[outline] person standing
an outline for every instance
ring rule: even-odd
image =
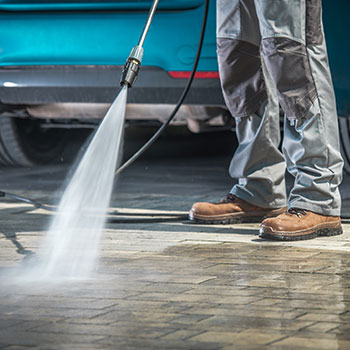
[[[327,55],[322,19],[322,0],[217,0],[217,48],[220,78],[224,98],[229,110],[236,120],[236,133],[239,144],[230,165],[230,175],[239,180],[225,199],[217,203],[201,202],[193,204],[188,217],[195,222],[216,223],[254,222],[261,219],[260,237],[277,240],[297,240],[342,234],[340,216],[341,200],[338,188],[341,182],[343,162],[340,152],[338,126],[335,99]],[[294,183],[288,197],[286,193],[285,178],[286,169],[294,178]],[[284,110],[284,123],[282,153],[279,149],[281,135],[279,105]]]

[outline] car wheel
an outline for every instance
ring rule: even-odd
[[[6,166],[22,166],[26,167],[41,164],[47,164],[57,159],[62,153],[65,143],[67,134],[67,130],[61,129],[46,129],[41,127],[43,121],[37,120],[9,117],[0,117],[0,164]]]

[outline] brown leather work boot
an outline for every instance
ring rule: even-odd
[[[279,215],[287,209],[285,208],[269,209],[260,207],[250,204],[243,200],[229,193],[226,198],[221,201],[216,203],[202,202],[195,203],[192,207],[189,213],[189,219],[198,223],[215,224],[227,224],[245,222],[255,223],[260,222],[266,217],[271,217]]]
[[[265,219],[262,223],[259,236],[266,239],[290,241],[295,240],[302,240],[311,239],[320,236],[333,236],[342,234],[342,230],[340,217],[328,216],[317,214],[313,212],[297,208],[291,208],[286,212],[274,218]]]

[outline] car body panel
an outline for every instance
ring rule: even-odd
[[[121,68],[129,54],[131,49],[137,42],[147,16],[148,10],[152,1],[68,1],[0,0],[0,102],[10,104],[29,103],[27,104],[78,101],[110,102],[118,91],[119,79]],[[205,0],[162,0],[144,45],[145,51],[139,78],[129,95],[131,102],[150,103],[175,103],[186,83],[186,79],[174,79],[166,73],[170,71],[191,71],[200,33]],[[350,4],[348,0],[338,0],[336,5],[328,0],[323,2],[323,15],[331,69],[336,94],[339,116],[350,116],[350,66],[347,61],[350,51],[350,41],[347,34],[346,24],[350,11]],[[217,71],[215,28],[215,0],[210,0],[210,12],[202,54],[198,71]],[[197,103],[224,104],[218,79],[197,79],[186,102]]]
[[[0,12],[0,101],[4,104],[31,104],[61,102],[111,102],[119,90],[119,81],[122,67],[131,50],[137,43],[148,15],[148,11],[152,1],[88,1],[83,2],[63,1],[0,1]],[[201,31],[204,9],[204,0],[180,1],[161,0],[144,45],[144,55],[140,73],[134,88],[129,93],[128,101],[132,103],[176,103],[188,79],[177,79],[166,72],[191,71],[196,53]],[[195,80],[186,102],[192,104],[224,105],[218,78],[209,78]],[[209,16],[198,71],[217,71],[215,24],[215,1],[211,0]],[[96,5],[98,10],[91,10]]]
[[[0,77],[3,85],[0,89],[0,99],[3,104],[12,105],[27,105],[66,102],[84,102],[99,103],[112,102],[119,91],[119,80],[122,70],[122,66],[67,66],[61,65],[59,66],[20,66],[0,70]],[[188,79],[174,79],[165,71],[156,67],[143,66],[136,84],[128,93],[128,103],[153,103],[176,104],[183,91]],[[224,103],[218,79],[195,79],[191,88],[185,100],[185,104],[223,105]]]
[[[123,11],[119,10],[91,11],[82,10],[78,11],[20,11],[12,12],[0,11],[0,66],[23,65],[99,65],[123,65],[131,49],[137,43],[147,17],[148,11]],[[203,1],[188,1],[186,5],[193,4],[182,10],[162,10],[162,5],[154,19],[144,45],[145,51],[143,65],[160,67],[166,71],[179,70],[191,70],[200,34],[203,14]],[[215,10],[214,1],[211,1],[211,12],[208,24],[199,70],[217,70],[217,66],[215,42]],[[115,2],[124,5],[131,2]],[[135,6],[135,0],[131,3]]]
[[[0,0],[0,11],[66,11],[79,10],[77,11],[88,10],[124,10],[133,11],[148,10],[154,0],[105,0],[101,1],[97,0],[82,1],[66,0],[44,0],[40,1],[34,0]],[[161,0],[158,5],[158,10],[176,10],[191,9],[199,6],[203,4],[203,0]]]

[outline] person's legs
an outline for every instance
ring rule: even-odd
[[[292,2],[285,0],[256,0],[256,4],[262,38],[262,49],[264,61],[277,89],[279,101],[286,115],[283,149],[287,164],[288,171],[296,178],[289,197],[290,213],[284,214],[279,218],[262,222],[261,237],[280,239],[304,239],[322,235],[330,235],[342,233],[339,219],[341,202],[338,187],[342,178],[342,168],[343,162],[340,154],[337,118],[334,94],[328,62],[321,15],[321,0],[296,0]]]
[[[276,92],[268,72],[262,65],[260,54],[261,35],[254,0],[238,1],[218,1],[218,60],[223,92],[227,105],[231,113],[236,119],[236,133],[239,145],[230,164],[230,175],[239,181],[230,192],[236,196],[254,205],[265,208],[278,208],[286,205],[285,175],[285,164],[283,156],[278,148],[280,140],[279,106]]]
[[[295,181],[288,198],[288,206],[312,211],[324,215],[339,216],[341,208],[341,200],[338,187],[342,178],[342,161],[339,149],[337,117],[328,112],[325,116],[321,111],[319,102],[317,99],[308,112],[311,113],[301,120],[296,121],[294,125],[290,125],[287,120],[284,129],[284,133],[283,150],[286,156],[288,171],[294,176]]]
[[[220,203],[195,203],[190,212],[190,218],[210,222],[232,222],[242,215],[261,219],[264,215],[271,216],[276,215],[276,211],[269,209],[282,207],[286,204],[285,181],[284,183],[285,167],[283,155],[278,149],[280,141],[279,114],[279,107],[276,92],[268,78],[264,76],[260,53],[260,46],[261,38],[259,30],[259,25],[253,0],[218,0],[217,38],[218,60],[222,90],[227,106],[232,114],[236,119],[236,132],[239,144],[230,166],[230,175],[234,178],[239,179],[239,183],[232,188],[231,193],[235,197]]]
[[[286,199],[285,169],[286,167],[284,157],[278,148],[281,137],[278,99],[268,73],[264,68],[264,73],[267,90],[269,94],[269,101],[261,106],[262,112],[256,112],[249,117],[236,119],[236,133],[239,144],[230,165],[230,175],[234,178],[239,179],[238,183],[232,189],[230,193],[254,205],[265,208],[281,208],[286,206],[287,198]]]

